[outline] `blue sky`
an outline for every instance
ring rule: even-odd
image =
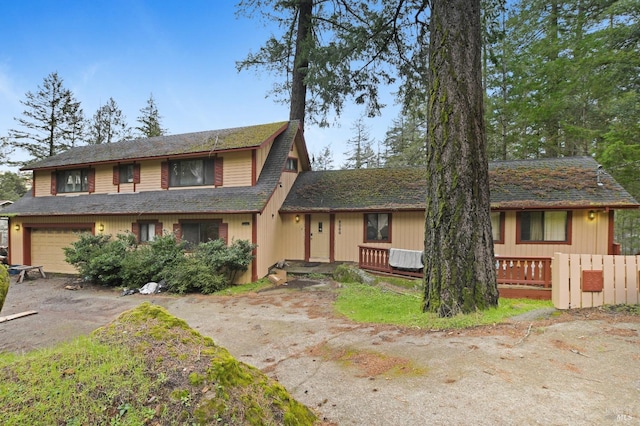
[[[0,135],[6,135],[10,128],[16,128],[14,117],[19,117],[24,109],[21,103],[27,91],[35,92],[47,75],[56,71],[81,104],[88,119],[112,96],[133,128],[140,111],[152,92],[163,118],[163,126],[172,134],[218,129],[288,120],[288,106],[266,97],[276,78],[266,72],[236,71],[235,64],[251,51],[257,51],[269,34],[279,30],[266,27],[262,21],[235,17],[236,0],[153,1],[149,0],[74,1],[66,0],[36,1],[3,1],[0,12]],[[307,124],[305,134],[310,153],[316,153],[329,144],[332,149],[335,169],[344,163],[345,141],[353,137],[352,125],[363,111],[360,107],[348,106],[337,126],[325,130]],[[365,120],[372,139],[380,142],[392,120],[397,117],[398,109],[389,96],[383,116]]]

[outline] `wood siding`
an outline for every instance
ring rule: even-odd
[[[291,226],[294,216],[290,215],[280,215],[278,212],[293,184],[297,175],[296,173],[283,173],[281,177],[282,186],[277,186],[275,191],[264,210],[261,214],[257,215],[257,232],[258,256],[256,264],[256,272],[258,277],[262,277],[267,275],[270,267],[274,265],[277,261],[284,259],[295,259],[287,256],[290,252],[289,242],[300,244],[304,247],[304,234],[302,233],[298,243],[298,236]],[[300,220],[299,224],[303,224],[303,220]]]
[[[226,153],[223,157],[223,187],[230,187],[251,186],[251,155],[249,151],[243,151],[239,152],[234,152]]]
[[[274,142],[270,142],[265,145],[261,147],[256,150],[256,177],[259,177],[265,163],[270,150]]]
[[[567,253],[579,253],[608,254],[608,243],[609,219],[607,214],[603,212],[597,213],[594,221],[588,218],[588,210],[577,210],[572,213],[572,229],[571,244],[537,244],[533,243],[521,244],[516,244],[516,211],[507,211],[505,215],[505,227],[504,244],[495,244],[494,249],[495,255],[512,256],[547,256],[552,257],[556,252]]]
[[[95,168],[95,193],[124,193],[162,190],[161,175],[161,164],[163,160],[150,160],[139,162],[139,183],[130,183],[114,184],[113,168],[118,164],[110,164],[100,165]],[[230,187],[251,186],[252,151],[238,151],[226,153],[220,157],[223,161],[223,172],[222,179],[224,187]],[[51,196],[52,170],[34,172],[35,180],[35,196]],[[264,158],[260,161],[264,162],[268,152],[259,151]],[[78,194],[58,194],[58,196],[73,196]],[[170,189],[175,190],[185,189],[184,187]]]

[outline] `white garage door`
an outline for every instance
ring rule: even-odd
[[[48,228],[33,228],[31,236],[31,263],[34,265],[43,265],[45,272],[74,274],[78,271],[66,262],[63,248],[68,247],[77,240],[80,232],[88,232],[88,229]]]

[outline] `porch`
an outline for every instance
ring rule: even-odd
[[[500,296],[507,298],[525,298],[545,300],[551,300],[551,267],[552,257],[540,257],[496,256],[496,266],[497,280]],[[358,268],[380,273],[420,278],[424,275],[422,269],[411,269],[394,267],[390,265],[390,249],[363,246],[359,246],[359,257]]]

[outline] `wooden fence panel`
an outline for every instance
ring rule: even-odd
[[[569,281],[570,303],[570,308],[580,307],[582,305],[581,282],[582,279],[581,274],[581,255],[577,254],[570,254],[569,257]],[[553,283],[552,286],[553,289]]]
[[[569,280],[569,268],[563,266],[569,264],[569,256],[566,254],[556,253],[552,261],[552,302],[557,309],[568,309],[571,307],[570,303]]]
[[[553,258],[552,275],[552,301],[557,309],[583,308],[594,307],[611,304],[636,304],[640,302],[640,256],[562,254],[557,252]],[[602,271],[602,291],[583,291],[584,271]],[[592,277],[588,278],[592,281]]]
[[[631,255],[626,263],[626,280],[625,284],[626,290],[626,297],[627,303],[632,304],[637,304],[640,302],[638,285],[638,281],[640,278],[640,256],[631,257]]]
[[[616,265],[614,264],[614,260],[613,256],[606,256],[604,260],[604,265],[603,276],[604,280],[603,287],[603,304],[615,304],[615,277],[617,274]]]
[[[615,299],[615,304],[621,304],[626,303],[626,267],[625,256],[614,256],[615,270],[615,287],[614,291]]]
[[[604,283],[607,283],[607,275],[604,271],[604,258],[610,259],[613,256],[593,255],[589,257],[591,257],[591,270],[602,270],[603,272]],[[602,306],[605,292],[590,292],[591,297],[591,301],[590,306]],[[613,267],[613,263],[611,266]]]

